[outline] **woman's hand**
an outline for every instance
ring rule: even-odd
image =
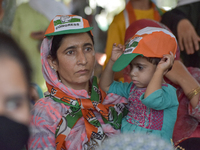
[[[199,50],[199,46],[200,38],[197,34],[193,26],[188,19],[183,19],[178,23],[177,30],[178,42],[181,50],[182,52],[185,48],[187,54],[193,54],[194,52]]]
[[[125,49],[125,46],[121,45],[122,44],[116,45],[116,43],[114,43],[113,46],[112,52],[110,60],[112,60],[114,62],[120,57]]]
[[[160,70],[163,71],[163,75],[165,75],[173,65],[174,61],[174,56],[172,52],[169,53],[171,54],[168,54],[164,55],[160,62],[158,64],[156,70]]]

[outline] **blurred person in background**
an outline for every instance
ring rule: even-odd
[[[177,38],[179,42],[180,50],[180,56],[185,66],[190,67],[196,67],[200,68],[200,60],[199,62],[200,54],[200,4],[200,0],[178,0],[178,2],[177,6],[173,9],[165,13],[162,18],[161,22],[171,29],[170,30],[174,33]]]
[[[13,20],[16,8],[16,0],[0,0],[0,31],[6,33],[6,34],[10,34]]]
[[[162,14],[165,12],[164,10],[159,8],[150,0],[129,0],[124,10],[114,17],[113,21],[112,22],[109,27],[107,34],[107,41],[105,51],[107,58],[104,64],[104,69],[106,65],[111,56],[112,47],[114,43],[124,45],[124,39],[126,30],[129,25],[137,20],[142,19],[152,19],[160,22]],[[115,80],[124,81],[122,71],[115,74]]]
[[[30,95],[29,91],[31,79],[31,69],[27,58],[24,53],[14,41],[11,37],[4,33],[0,33],[0,71],[1,69],[0,76],[0,150],[20,150],[24,147],[28,140],[29,136],[29,132],[30,112]]]
[[[23,3],[17,7],[14,18],[11,31],[11,35],[13,36],[16,41],[25,52],[29,60],[33,70],[33,77],[32,81],[33,83],[38,85],[42,90],[44,92],[46,91],[45,82],[42,73],[42,67],[41,63],[40,52],[39,51],[41,42],[44,36],[44,33],[51,19],[55,17],[58,14],[70,14],[69,10],[68,9],[64,4],[64,3],[56,1],[57,0],[29,0],[29,2],[25,3]]]

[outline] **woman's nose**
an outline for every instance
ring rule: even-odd
[[[84,52],[79,52],[77,58],[77,62],[78,64],[82,64],[83,65],[87,63],[87,58]]]

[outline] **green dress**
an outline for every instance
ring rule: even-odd
[[[28,5],[30,4],[28,3],[24,3],[19,6],[18,6],[16,10],[15,15],[12,26],[11,33],[11,34],[17,42],[25,52],[31,64],[31,65],[33,72],[32,78],[33,78],[32,82],[38,84],[42,89],[44,92],[46,89],[45,82],[43,77],[41,61],[39,49],[40,45],[39,45],[41,41],[37,40],[34,39],[30,37],[31,32],[44,31],[48,26],[50,22],[45,16],[36,11]]]

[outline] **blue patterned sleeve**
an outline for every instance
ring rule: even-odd
[[[148,96],[149,97],[144,98],[144,93],[140,98],[140,99],[144,105],[145,105],[150,108],[152,108],[156,110],[162,110],[172,107],[177,107],[179,103],[178,102],[176,91],[176,89],[172,86],[168,84],[165,84],[165,86],[162,86],[162,89],[159,89],[154,92]]]
[[[127,99],[128,99],[131,87],[133,83],[132,82],[130,83],[125,82],[127,83],[125,83],[114,81],[111,85],[107,93],[114,93],[121,96],[126,98]]]

